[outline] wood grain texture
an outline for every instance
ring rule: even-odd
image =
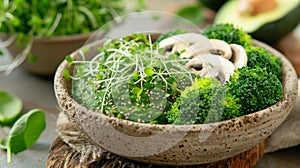
[[[79,163],[80,157],[80,153],[73,149],[68,145],[59,137],[57,137],[50,147],[49,152],[48,158],[46,164],[46,168],[79,168],[83,167],[92,168],[104,168],[111,167],[115,168],[128,167],[134,168],[147,167],[160,167],[167,168],[170,166],[165,166],[151,165],[137,162],[126,159],[109,153],[106,157],[89,165],[84,165]],[[254,167],[262,156],[264,155],[265,142],[261,142],[251,149],[240,154],[234,157],[219,161],[218,162],[201,165],[190,166],[186,166],[186,168],[221,168],[225,167],[230,168],[240,168],[238,167],[249,168]]]

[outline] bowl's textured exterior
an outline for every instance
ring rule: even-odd
[[[65,61],[59,66],[56,72],[54,84],[56,96],[60,106],[71,121],[77,123],[78,127],[81,129],[100,147],[118,155],[143,162],[166,165],[192,165],[213,162],[234,156],[253,147],[265,139],[284,121],[291,111],[294,105],[297,95],[298,85],[296,73],[292,65],[282,54],[261,42],[255,41],[254,44],[264,48],[281,59],[283,72],[283,99],[275,104],[263,110],[254,113],[229,120],[211,124],[183,125],[162,125],[139,123],[110,117],[95,111],[88,110],[73,99],[70,92],[71,84],[71,80],[66,80],[63,76],[63,70],[68,68],[71,72],[74,67],[69,67],[67,62]],[[90,44],[91,48],[89,52],[96,52],[97,46],[101,46],[103,42],[100,41]],[[78,55],[78,50],[71,55],[75,59]]]

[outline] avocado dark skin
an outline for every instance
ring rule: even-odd
[[[299,5],[281,18],[275,21],[268,23],[267,23],[261,27],[257,30],[251,33],[249,33],[252,37],[256,39],[264,42],[269,44],[273,44],[277,42],[282,38],[293,30],[299,24],[300,20],[300,5]],[[274,34],[271,36],[268,34],[270,33]]]
[[[229,0],[198,0],[200,3],[209,8],[215,11],[218,11],[224,3],[228,1]]]

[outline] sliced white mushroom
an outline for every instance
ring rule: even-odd
[[[233,63],[226,59],[217,55],[209,54],[205,54],[203,55],[199,55],[191,59],[186,65],[189,69],[197,75],[201,76],[202,77],[209,77],[216,78],[221,84],[225,84],[233,73],[234,71],[234,67]]]
[[[208,38],[198,33],[183,33],[185,34],[180,34],[169,37],[165,39],[160,42],[159,43],[159,47],[162,48],[169,48],[173,46],[174,44],[179,43],[183,43],[187,45],[190,45],[195,43],[208,41]]]
[[[209,41],[205,41],[207,42],[202,42],[196,43],[188,47],[185,52],[184,52],[179,56],[182,58],[187,58],[189,59],[194,57],[200,54],[200,53],[205,54],[203,53],[208,53],[207,51],[211,50],[215,50],[214,49]]]
[[[231,48],[230,48],[229,44],[222,40],[214,39],[209,39],[206,37],[200,34],[196,33],[184,33],[186,34],[181,34],[172,36],[163,40],[159,43],[159,48],[171,49],[172,53],[177,52],[175,51],[182,52],[183,50],[186,52],[181,53],[180,57],[183,58],[192,58],[197,55],[200,54],[212,54],[219,55],[229,60],[231,58],[232,54]]]
[[[178,42],[180,43],[175,43],[172,49],[172,53],[177,52],[175,51],[182,52],[183,50],[187,50],[189,47],[190,46],[184,43]]]
[[[245,49],[240,45],[234,44],[230,44],[231,49],[233,54],[232,53],[232,58],[230,60],[234,65],[235,69],[237,69],[243,67],[247,65],[247,55]]]
[[[211,54],[218,55],[219,55],[229,60],[231,58],[232,54],[231,48],[230,47],[228,43],[222,40],[214,39],[210,39],[210,43],[211,43],[214,49],[210,50],[207,51]]]
[[[183,34],[175,35],[165,39],[160,42],[159,45],[160,48],[171,49],[172,49],[172,52],[179,51],[177,52],[182,52],[180,51],[185,50],[185,52],[180,55],[183,58],[191,58],[201,52],[214,49],[209,41],[210,40],[206,37],[200,34],[196,33],[185,33]]]

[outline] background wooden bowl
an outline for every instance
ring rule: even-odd
[[[116,154],[133,160],[155,164],[168,165],[191,165],[209,163],[232,157],[253,147],[265,139],[284,121],[291,111],[295,103],[298,87],[297,77],[294,68],[290,63],[282,54],[270,47],[256,40],[253,44],[266,49],[281,60],[283,73],[282,81],[283,87],[283,96],[282,100],[267,108],[244,116],[220,122],[208,124],[184,125],[159,125],[155,124],[139,123],[107,116],[96,111],[92,111],[79,104],[72,98],[71,94],[72,80],[66,80],[63,76],[63,70],[68,69],[71,73],[74,67],[68,67],[68,62],[64,61],[58,68],[56,72],[54,84],[56,97],[60,106],[71,121],[77,124],[99,147]],[[97,41],[89,45],[90,51],[86,54],[91,55],[97,53],[97,48],[103,44],[103,41]],[[75,60],[78,56],[78,50],[71,54]]]

